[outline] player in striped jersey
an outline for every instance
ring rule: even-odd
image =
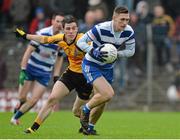
[[[60,50],[58,46],[54,44],[41,44],[37,42],[33,41],[31,41],[28,46],[24,54],[21,64],[21,70],[19,78],[19,85],[20,83],[19,92],[19,96],[20,104],[18,108],[17,107],[15,113],[11,119],[11,123],[15,125],[19,125],[19,118],[32,108],[42,96],[46,89],[52,76],[53,66],[54,68],[54,80],[57,80],[57,76],[59,76],[60,71],[63,59],[61,50]],[[45,35],[50,36],[54,35],[59,34],[62,28],[62,26],[61,21],[62,21],[64,17],[63,16],[58,14],[54,14],[52,18],[52,26],[44,28],[38,31],[37,30],[37,35]],[[30,91],[32,92],[32,96],[31,98],[27,100],[27,95]]]
[[[109,21],[101,23],[92,28],[91,30],[84,34],[84,36],[79,39],[77,43],[77,45],[82,51],[87,52],[83,61],[82,65],[83,73],[89,83],[91,83],[96,90],[97,92],[89,101],[84,107],[83,105],[80,121],[83,127],[83,129],[84,133],[89,134],[89,130],[88,126],[89,118],[90,111],[95,107],[99,105],[104,104],[110,100],[111,100],[114,95],[114,91],[111,85],[113,78],[113,67],[114,63],[108,64],[104,63],[103,58],[107,55],[99,49],[106,43],[110,43],[114,45],[117,49],[121,49],[121,45],[124,44],[126,46],[124,50],[119,50],[118,52],[118,56],[119,58],[124,57],[132,57],[135,52],[135,45],[134,32],[132,28],[128,25],[129,19],[129,13],[127,7],[117,6],[114,10],[112,21]],[[87,43],[91,41],[93,43],[91,46]]]
[[[37,130],[40,126],[45,120],[51,111],[53,106],[59,101],[63,99],[64,96],[66,96],[74,89],[77,91],[78,95],[75,102],[73,106],[73,112],[75,116],[80,117],[80,107],[87,102],[91,93],[92,93],[92,86],[91,84],[87,84],[87,82],[82,73],[82,69],[81,64],[84,57],[85,53],[80,50],[76,45],[76,43],[80,37],[82,37],[83,34],[78,33],[78,27],[76,19],[72,16],[69,15],[64,17],[63,24],[63,28],[64,34],[59,34],[51,37],[34,35],[24,33],[22,30],[17,29],[17,35],[26,38],[24,39],[34,40],[38,42],[45,43],[54,43],[58,44],[58,46],[62,48],[67,56],[69,61],[69,65],[67,69],[62,75],[58,81],[55,84],[49,97],[47,102],[46,103],[41,109],[39,113],[32,126],[25,131],[27,133],[31,133]],[[104,106],[100,106],[93,110],[90,120],[93,124],[95,124],[101,115],[102,109],[103,111]],[[96,131],[92,128],[91,133],[92,135],[96,134]]]

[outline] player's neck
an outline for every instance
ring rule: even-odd
[[[65,36],[65,42],[68,44],[72,44],[74,41],[74,39],[69,39],[68,37],[68,40]]]
[[[67,43],[70,44],[74,41],[72,40],[66,40]]]
[[[118,29],[117,30],[114,26],[114,33],[119,33],[123,31],[123,28],[122,30]]]

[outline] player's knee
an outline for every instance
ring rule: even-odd
[[[74,116],[79,118],[80,116],[80,109],[75,107],[73,107],[72,111],[74,115]]]
[[[112,99],[115,93],[113,92],[115,91],[113,91],[106,92],[106,95],[104,97],[106,101],[108,101]]]

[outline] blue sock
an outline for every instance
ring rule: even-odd
[[[89,123],[88,126],[88,130],[91,130],[89,131],[94,130],[94,127],[95,125],[91,123]]]
[[[25,113],[22,113],[22,112],[18,110],[14,116],[14,119],[18,119]]]
[[[83,106],[83,112],[87,114],[91,113],[90,112],[90,109],[88,105],[87,104]]]

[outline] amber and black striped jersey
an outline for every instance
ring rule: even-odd
[[[84,52],[79,49],[76,45],[77,40],[84,34],[80,33],[79,33],[71,44],[68,44],[65,40],[64,34],[60,34],[52,36],[47,36],[43,38],[44,42],[47,43],[51,43],[58,44],[58,46],[62,48],[67,56],[68,58],[69,64],[68,69],[69,69],[74,72],[81,73],[82,73],[82,69],[81,66],[82,60],[85,54]]]

